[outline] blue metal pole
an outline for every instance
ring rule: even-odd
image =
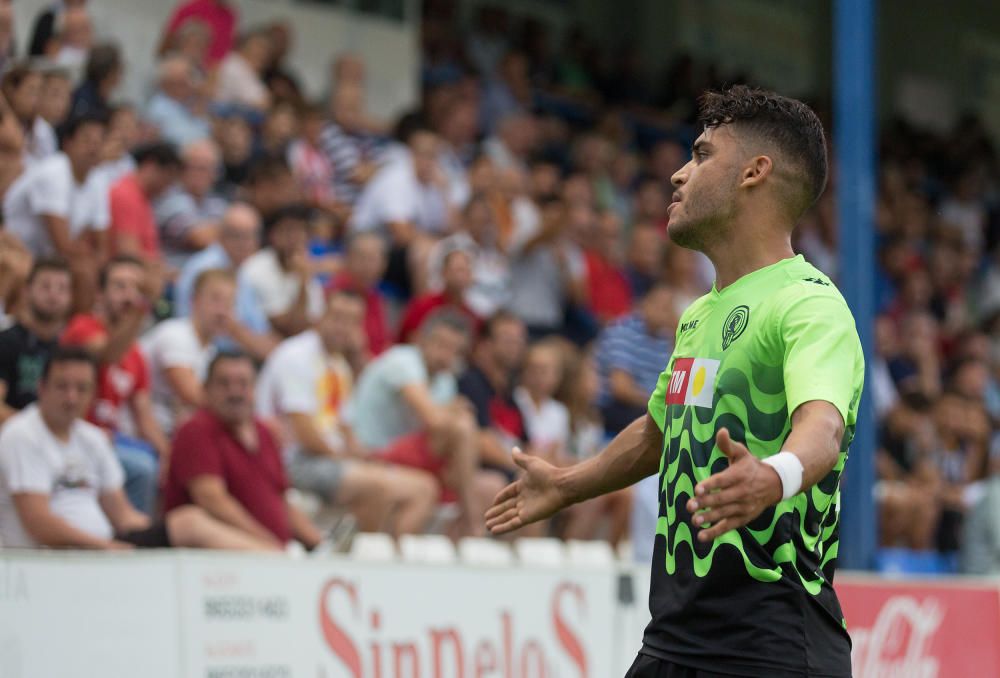
[[[874,500],[876,436],[871,394],[871,370],[874,309],[874,217],[876,182],[875,124],[877,115],[874,85],[875,54],[874,49],[875,0],[834,0],[834,139],[837,162],[836,190],[840,248],[839,285],[853,312],[862,341],[866,365],[866,390],[861,402],[855,435],[842,486],[839,563],[842,568],[868,569],[873,566],[877,540],[877,508]]]

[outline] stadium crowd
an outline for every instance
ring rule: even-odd
[[[39,16],[26,55],[14,51],[9,2],[0,4],[0,46],[5,45],[0,105],[0,295],[8,329],[0,333],[0,538],[5,546],[115,547],[176,545],[277,550],[293,539],[315,548],[325,535],[284,491],[291,486],[352,517],[360,530],[406,534],[437,527],[455,536],[484,534],[484,507],[516,473],[511,446],[564,465],[589,456],[642,411],[670,354],[679,313],[712,285],[714,273],[706,258],[670,244],[665,231],[672,175],[687,161],[700,91],[747,79],[681,55],[659,87],[631,48],[607,54],[578,29],[569,32],[560,51],[544,22],[481,6],[465,31],[456,31],[453,0],[424,3],[420,106],[390,123],[367,110],[365,63],[350,53],[332,54],[329,95],[317,103],[305,98],[287,58],[294,36],[288,24],[245,26],[235,5],[218,0],[181,1],[163,31],[157,75],[146,101],[123,102],[115,95],[128,61],[114,44],[95,41],[85,0],[65,0]],[[1000,332],[1000,222],[996,156],[983,126],[968,118],[950,135],[933,135],[893,122],[883,134],[878,208],[877,354],[868,384],[879,418],[878,491],[882,545],[955,553],[965,544],[970,570],[1000,570],[1000,479]],[[576,508],[526,533],[617,542],[655,529],[656,481]],[[796,248],[831,277],[838,275],[834,185],[796,231]]]

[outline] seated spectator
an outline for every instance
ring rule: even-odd
[[[528,325],[530,337],[537,338],[556,333],[563,327],[566,304],[583,302],[586,291],[586,270],[581,252],[568,238],[565,206],[560,199],[549,199],[543,206],[541,223],[523,222],[513,236],[511,247],[511,300],[508,307]]]
[[[513,396],[515,376],[521,371],[527,339],[527,331],[522,321],[510,313],[500,311],[486,321],[481,338],[474,351],[471,363],[458,380],[459,393],[472,404],[479,430],[480,460],[484,467],[496,469],[513,479],[519,468],[514,464],[511,452],[513,447],[526,445],[527,441],[524,418]]]
[[[256,208],[266,222],[279,210],[300,202],[300,190],[291,171],[283,157],[267,154],[255,156],[248,166],[245,179],[239,187],[239,192],[244,194],[248,202]]]
[[[71,106],[71,116],[94,115],[106,118],[110,115],[112,109],[111,102],[112,95],[123,79],[124,67],[122,56],[117,46],[109,44],[95,46],[87,57],[83,80],[73,94]]]
[[[232,325],[237,324],[233,317],[236,284],[235,277],[230,271],[211,269],[200,273],[194,284],[190,317],[167,320],[155,325],[141,340],[143,353],[149,365],[153,406],[157,420],[168,435],[193,411],[204,405],[203,380],[209,363],[216,353],[215,341],[229,332]]]
[[[14,321],[10,314],[17,310],[22,300],[22,290],[33,265],[33,258],[18,238],[7,231],[0,229],[0,327],[7,328],[13,325]]]
[[[102,183],[88,180],[99,159],[105,130],[104,123],[99,118],[81,117],[70,122],[62,130],[61,151],[33,165],[15,181],[6,194],[3,205],[5,228],[20,238],[35,257],[60,256],[70,263],[74,281],[76,308],[84,309],[95,293],[97,268],[105,261],[108,253],[108,237],[109,220]]]
[[[333,190],[338,199],[350,206],[354,206],[363,188],[375,173],[383,145],[382,139],[371,131],[366,124],[364,108],[364,90],[360,85],[339,85],[332,96],[331,105],[332,121],[322,130],[321,147],[334,172]]]
[[[162,521],[155,522],[132,506],[122,489],[123,474],[104,432],[81,418],[95,390],[96,366],[90,354],[79,349],[60,348],[53,352],[42,373],[37,402],[10,419],[0,433],[0,536],[6,548],[35,548],[39,547],[114,550],[137,548],[186,547],[244,550],[273,548],[271,544],[248,537],[207,516],[202,510],[193,507],[167,511]]]
[[[612,435],[618,433],[646,411],[650,394],[654,389],[658,378],[673,349],[673,338],[677,320],[677,312],[674,307],[675,297],[669,287],[659,284],[651,289],[640,302],[636,311],[604,329],[599,336],[596,357],[601,377],[601,395],[599,400],[607,432]]]
[[[432,248],[429,258],[429,286],[433,288],[440,285],[440,272],[443,268],[442,263],[445,256],[456,249],[466,251],[473,257],[471,285],[464,295],[465,304],[480,318],[488,318],[506,305],[510,297],[510,261],[498,242],[497,229],[489,202],[483,194],[474,194],[463,209],[462,228],[459,232],[440,241]]]
[[[297,107],[288,101],[276,101],[267,111],[261,125],[257,139],[258,149],[262,152],[280,157],[287,158],[290,145],[296,138],[299,128],[299,112]]]
[[[186,145],[181,151],[182,167],[179,182],[167,191],[156,203],[154,207],[165,260],[170,266],[181,269],[191,255],[204,249],[214,243],[218,237],[219,223],[228,205],[228,201],[213,191],[221,166],[220,149],[210,140],[206,139]]]
[[[322,149],[322,136],[326,120],[323,108],[318,106],[307,106],[302,114],[300,135],[288,148],[288,163],[297,181],[302,188],[304,199],[314,208],[325,210],[340,217],[347,217],[343,204],[338,202],[334,186],[334,167]]]
[[[38,115],[54,129],[59,129],[71,116],[73,85],[71,74],[67,70],[60,68],[48,68],[43,73],[43,86],[38,108]]]
[[[624,267],[621,238],[621,222],[615,213],[607,211],[599,215],[593,238],[589,239],[590,245],[585,251],[588,308],[602,325],[615,320],[628,313],[632,306],[631,291]]]
[[[528,349],[519,385],[514,391],[514,399],[524,419],[526,437],[533,452],[554,464],[564,465],[569,461],[570,429],[569,410],[554,397],[560,389],[564,376],[564,368],[561,356],[568,348],[561,339],[550,338],[535,343]]]
[[[236,26],[238,22],[238,10],[235,4],[226,0],[188,0],[178,5],[168,20],[158,53],[162,54],[170,47],[172,39],[179,29],[192,22],[199,22],[208,26],[210,31],[210,41],[206,55],[206,62],[198,65],[205,67],[217,66],[232,49]]]
[[[380,236],[372,233],[356,233],[349,239],[343,270],[332,278],[328,287],[329,291],[343,290],[358,294],[364,299],[365,305],[364,332],[367,338],[367,346],[369,357],[377,356],[387,349],[392,343],[390,339],[383,297],[377,286],[385,271],[387,261],[385,243]]]
[[[291,205],[275,211],[265,222],[265,236],[268,246],[248,258],[241,266],[239,272],[240,282],[251,286],[274,331],[285,338],[306,330],[322,313],[323,299],[321,287],[314,278],[308,259],[308,249],[310,210],[302,205]]]
[[[25,168],[59,151],[58,139],[52,125],[39,115],[41,97],[44,81],[41,73],[27,65],[17,65],[4,73],[0,89],[14,116],[20,124],[23,134],[23,151],[22,160]]]
[[[935,534],[940,520],[940,494],[943,480],[934,458],[936,452],[937,434],[931,415],[931,402],[921,395],[911,395],[886,414],[880,423],[876,459],[877,476],[876,493],[879,511],[880,544],[887,547],[901,547],[919,550],[934,549]]]
[[[18,323],[0,333],[0,391],[4,400],[0,405],[0,424],[36,400],[39,380],[45,364],[54,349],[70,315],[72,298],[70,269],[64,261],[53,259],[41,259],[36,261],[27,279],[24,310]]]
[[[486,505],[503,484],[504,478],[494,473],[479,470],[478,429],[465,401],[459,398],[454,373],[467,345],[469,331],[464,317],[443,311],[425,321],[415,345],[401,345],[392,348],[370,363],[360,377],[347,410],[346,420],[362,445],[386,462],[428,471],[435,474],[445,491],[444,499],[457,499],[462,513],[459,531],[465,535],[483,535],[486,528],[482,517]]]
[[[62,0],[62,2],[53,3],[45,7],[36,17],[33,25],[31,37],[28,48],[28,57],[42,57],[50,52],[50,44],[58,35],[58,24],[62,16],[67,10],[84,6],[87,0]]]
[[[77,77],[83,72],[84,66],[88,61],[93,42],[93,26],[85,5],[73,7],[68,7],[61,15],[56,25],[56,31],[48,45],[45,56],[52,62],[61,67],[69,69]]]
[[[103,269],[100,276],[100,292],[94,313],[74,315],[61,338],[61,344],[84,347],[97,359],[99,364],[97,391],[87,418],[110,435],[118,458],[125,471],[125,489],[132,504],[141,510],[153,511],[159,469],[166,461],[169,450],[167,439],[153,414],[147,365],[136,341],[146,321],[151,301],[151,284],[145,265],[136,258],[114,257]]]
[[[172,460],[165,488],[165,507],[168,511],[184,505],[196,505],[215,519],[255,541],[279,550],[294,539],[310,550],[319,544],[322,537],[309,518],[286,499],[287,482],[279,445],[266,425],[254,417],[255,365],[247,355],[221,353],[209,364],[204,386],[205,404],[178,430],[174,439]]]
[[[408,343],[413,340],[426,318],[440,309],[451,309],[466,316],[470,323],[474,336],[478,334],[479,319],[466,302],[466,295],[472,284],[472,259],[469,253],[462,249],[455,249],[443,256],[441,263],[441,276],[442,282],[441,291],[427,294],[413,299],[407,307],[400,324],[399,343]]]
[[[176,180],[182,164],[176,150],[171,145],[163,143],[151,143],[138,148],[132,153],[136,163],[135,171],[119,179],[111,188],[109,196],[111,227],[111,248],[113,253],[139,257],[151,265],[161,260],[161,251],[153,204]]]
[[[194,68],[186,57],[179,55],[166,56],[158,67],[158,88],[149,100],[145,113],[146,119],[158,128],[163,139],[180,147],[211,137],[211,123],[199,104]]]
[[[374,231],[383,234],[392,243],[387,280],[397,286],[402,296],[407,299],[415,286],[420,287],[419,272],[425,263],[431,238],[443,235],[451,226],[451,208],[438,164],[439,138],[426,127],[417,126],[403,132],[402,140],[407,146],[406,151],[399,157],[381,167],[366,185],[355,204],[350,225],[351,231]]]
[[[108,224],[107,215],[101,208],[101,198],[87,182],[88,175],[98,163],[106,126],[99,118],[84,117],[72,120],[62,131],[61,151],[29,168],[11,187],[4,200],[4,227],[20,238],[35,256],[61,256],[70,261],[76,257],[100,260]]]
[[[318,495],[326,502],[348,507],[357,518],[361,531],[387,531],[394,535],[423,532],[436,505],[438,490],[434,477],[423,471],[411,469],[392,469],[372,461],[343,420],[343,410],[351,395],[354,380],[348,357],[357,351],[361,339],[364,301],[350,292],[331,293],[326,311],[314,328],[284,341],[269,359],[262,370],[257,388],[257,411],[262,418],[275,420],[288,432],[291,445],[288,472],[294,486]]]
[[[199,275],[208,269],[221,269],[237,273],[242,263],[251,257],[258,249],[260,226],[260,218],[256,210],[244,203],[236,203],[229,206],[221,218],[218,241],[191,257],[182,268],[174,287],[174,317],[187,317],[191,312],[191,302],[195,283]],[[235,304],[235,316],[238,323],[231,328],[235,335],[222,342],[221,347],[232,348],[234,343],[260,361],[278,344],[278,338],[271,328],[268,319],[257,298],[254,288],[246,278],[238,277]]]
[[[526,174],[529,170],[528,160],[538,141],[538,127],[535,118],[530,114],[518,112],[506,117],[500,122],[496,135],[489,138],[483,143],[483,151],[492,161],[498,171],[513,169]]]
[[[235,104],[259,112],[267,111],[271,103],[270,94],[262,78],[263,73],[271,58],[271,49],[270,38],[266,30],[255,30],[240,37],[237,42],[236,49],[225,56],[218,71],[215,95],[215,102]]]
[[[598,406],[598,398],[600,391],[600,376],[593,356],[576,351],[572,351],[565,356],[566,375],[559,399],[567,406],[570,419],[569,453],[574,463],[582,462],[598,454],[605,446],[606,435]],[[607,525],[605,534],[608,542],[615,548],[629,535],[633,488],[628,488],[575,505],[567,510],[567,519],[562,533],[563,539],[591,540],[599,538],[603,527],[602,522],[606,519]],[[651,485],[655,496],[659,479],[655,475],[640,483],[640,487]]]
[[[635,224],[630,234],[625,269],[624,273],[629,284],[631,299],[636,300],[645,297],[661,276],[663,264],[664,235],[656,226],[644,224]]]

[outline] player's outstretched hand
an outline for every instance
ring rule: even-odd
[[[696,526],[703,526],[698,535],[699,541],[708,542],[731,530],[744,526],[761,514],[765,509],[778,503],[782,496],[782,487],[780,478],[775,470],[752,455],[744,445],[732,440],[726,428],[721,428],[716,435],[716,444],[729,460],[729,468],[712,476],[695,486],[695,496],[687,502],[688,511],[694,515],[693,521]]]
[[[513,460],[523,471],[522,476],[502,490],[496,497],[492,506],[485,514],[487,528],[495,535],[507,533],[526,525],[549,517],[562,508],[568,503],[556,481],[561,469],[537,457],[525,454],[518,448],[513,449]]]

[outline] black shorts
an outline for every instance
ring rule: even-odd
[[[640,653],[624,678],[739,678],[738,674],[716,672],[685,666],[666,660]],[[774,678],[787,675],[779,670],[772,672],[760,673],[760,677]]]
[[[173,546],[171,545],[165,521],[159,521],[145,529],[132,531],[116,535],[116,540],[131,544],[137,548],[143,549],[148,548],[167,548]]]

